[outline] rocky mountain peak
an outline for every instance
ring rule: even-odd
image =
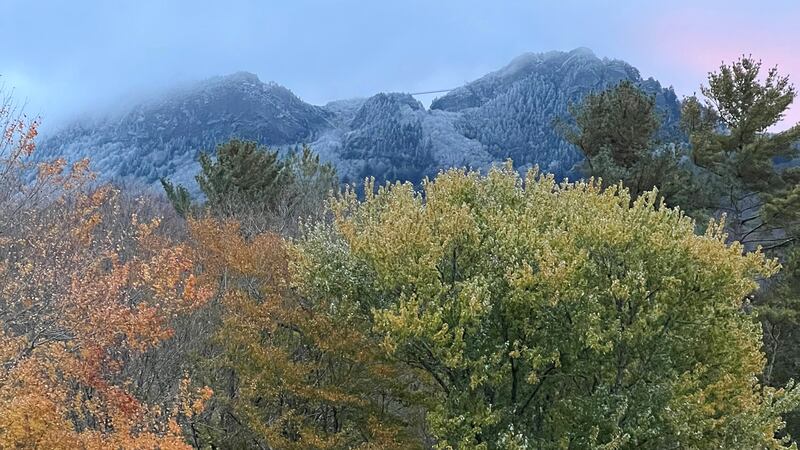
[[[307,143],[325,160],[334,163],[344,180],[357,181],[365,176],[416,181],[450,165],[485,168],[493,162],[512,158],[518,166],[537,165],[560,176],[574,176],[573,168],[581,155],[554,130],[554,120],[567,116],[567,105],[592,91],[601,90],[626,78],[657,97],[657,105],[669,128],[675,126],[680,112],[676,95],[652,79],[642,80],[637,69],[622,61],[597,57],[590,49],[580,48],[567,52],[525,53],[497,70],[452,91],[434,101],[429,110],[407,93],[380,93],[367,98],[331,102],[324,106],[309,105],[279,83],[263,82],[254,73],[238,72],[190,85],[153,100],[144,101],[121,114],[65,128],[45,139],[41,146],[43,157],[66,156],[69,160],[88,156],[103,178],[131,178],[151,184],[164,175],[191,186],[197,169],[197,155],[233,137],[252,140],[280,150]]]

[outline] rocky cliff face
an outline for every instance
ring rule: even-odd
[[[586,93],[604,88],[628,78],[656,97],[658,108],[665,119],[664,134],[675,134],[680,105],[672,89],[664,89],[655,79],[642,80],[637,70],[623,61],[598,58],[585,48],[571,51],[521,55],[506,66],[434,100],[429,111],[407,93],[380,93],[369,98],[338,101],[322,106],[308,105],[282,86],[261,82],[254,74],[240,73],[213,79],[143,103],[124,112],[95,121],[79,121],[44,139],[42,156],[91,157],[96,170],[105,178],[132,178],[152,184],[163,175],[192,186],[198,153],[233,137],[255,140],[281,150],[306,142],[325,159],[334,163],[345,182],[372,175],[379,179],[408,179],[416,181],[441,169],[454,166],[485,168],[495,162],[511,158],[520,166],[536,164],[558,176],[569,175],[581,156],[553,129],[553,121],[566,116],[568,103],[579,101]]]

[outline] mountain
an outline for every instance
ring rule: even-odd
[[[398,93],[380,93],[366,99],[351,103],[345,110],[340,102],[326,105],[325,109],[339,117],[337,127],[325,133],[317,140],[311,143],[311,147],[329,161],[335,164],[344,181],[357,181],[366,176],[375,176],[379,179],[405,179],[416,181],[434,173],[441,168],[456,166],[487,167],[492,160],[481,144],[462,135],[455,126],[460,115],[448,112],[426,110],[421,103],[408,94]]]
[[[243,72],[211,79],[141,103],[124,112],[93,120],[77,121],[45,138],[41,145],[43,157],[65,156],[69,159],[90,157],[96,170],[105,178],[133,178],[152,184],[164,175],[192,187],[198,153],[233,137],[256,140],[268,146],[285,151],[306,142],[325,160],[333,163],[346,183],[371,175],[379,179],[406,179],[417,181],[443,168],[455,166],[482,168],[511,157],[519,167],[536,164],[558,176],[574,175],[573,167],[581,155],[553,129],[554,120],[566,117],[569,103],[578,101],[585,95],[627,79],[654,95],[661,115],[666,119],[661,134],[676,134],[680,105],[674,92],[653,79],[642,79],[637,69],[622,61],[596,57],[589,49],[578,48],[572,51],[521,55],[505,67],[458,88],[433,101],[429,110],[410,95],[402,93],[380,93],[368,98],[335,101],[321,107],[305,103],[287,89],[274,83],[262,83],[255,75]]]
[[[269,146],[282,146],[314,140],[320,133],[333,127],[332,114],[322,108],[305,103],[287,89],[274,83],[263,83],[253,74],[239,72],[228,76],[213,78],[187,88],[175,90],[160,98],[141,103],[126,111],[96,120],[77,121],[45,138],[40,148],[41,157],[66,156],[70,159],[89,157],[95,170],[104,178],[135,178],[151,184],[163,176],[175,177],[180,182],[193,184],[193,175],[197,170],[197,158],[200,150],[210,149],[234,136],[258,141]]]
[[[597,58],[589,49],[581,48],[569,52],[529,53],[515,58],[509,65],[455,90],[432,102],[431,109],[461,113],[456,125],[464,136],[479,141],[495,161],[510,158],[520,165],[537,164],[544,169],[557,174],[568,174],[581,157],[572,146],[562,139],[553,126],[554,120],[568,116],[568,104],[578,102],[587,93],[600,90],[624,80],[635,81],[643,91],[655,96],[660,114],[666,119],[663,134],[671,135],[677,132],[680,104],[673,90],[664,88],[654,79],[642,80],[637,69],[622,61]]]

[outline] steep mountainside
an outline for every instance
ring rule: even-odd
[[[507,66],[436,99],[429,110],[407,93],[381,93],[366,99],[341,100],[320,107],[305,103],[288,90],[273,83],[262,83],[254,74],[242,73],[216,78],[139,105],[125,112],[96,121],[79,121],[44,139],[43,156],[90,157],[103,178],[132,177],[151,184],[164,175],[192,186],[198,153],[232,137],[251,139],[282,150],[307,142],[325,159],[334,163],[344,181],[355,181],[370,174],[380,179],[408,179],[416,181],[445,167],[462,166],[481,168],[510,157],[519,165],[537,165],[560,176],[573,174],[573,166],[580,158],[578,153],[557,134],[552,125],[556,119],[565,117],[568,104],[589,93],[628,78],[656,96],[659,109],[666,120],[662,134],[675,133],[680,104],[672,89],[664,89],[655,79],[642,80],[637,70],[623,61],[598,58],[586,48],[571,51],[521,55]]]
[[[573,147],[562,139],[553,126],[555,119],[567,117],[567,108],[570,102],[578,102],[588,92],[600,90],[626,79],[637,82],[643,90],[655,96],[661,114],[667,119],[664,134],[674,134],[680,109],[677,97],[671,89],[664,89],[654,79],[642,80],[636,68],[618,60],[599,59],[588,49],[580,48],[568,53],[552,52],[541,54],[525,54],[515,59],[507,66],[453,91],[433,102],[430,109],[462,113],[456,124],[463,135],[481,142],[494,159],[511,158],[519,164],[539,164],[542,168],[557,174],[567,174],[580,158]]]
[[[279,146],[312,141],[322,131],[332,127],[331,114],[322,108],[305,103],[287,89],[274,83],[263,83],[253,74],[240,72],[228,76],[211,79],[192,87],[173,91],[165,97],[138,105],[122,114],[112,115],[99,121],[74,123],[44,140],[41,153],[43,157],[66,155],[71,158],[90,157],[95,170],[106,178],[132,177],[150,183],[157,181],[160,176],[175,177],[181,181],[193,183],[193,174],[196,170],[198,152],[203,149],[212,149],[218,144],[235,136],[255,140],[270,146]]]

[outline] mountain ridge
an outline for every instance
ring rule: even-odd
[[[457,88],[434,100],[428,110],[408,93],[378,93],[367,98],[336,100],[321,106],[306,103],[287,88],[273,82],[262,82],[257,75],[242,71],[175,88],[167,94],[141,102],[115,115],[74,122],[44,138],[42,145],[42,157],[65,156],[70,160],[88,156],[101,177],[109,179],[135,179],[150,185],[165,176],[194,188],[193,175],[197,172],[199,151],[208,151],[230,138],[250,139],[282,151],[307,143],[325,160],[335,164],[344,182],[353,182],[370,175],[382,180],[407,179],[415,182],[446,167],[461,166],[482,169],[511,157],[521,168],[536,164],[558,176],[575,175],[574,166],[581,158],[577,151],[557,134],[552,125],[555,120],[566,117],[568,105],[589,93],[628,79],[656,97],[657,106],[665,119],[664,134],[675,133],[680,104],[672,88],[664,88],[654,78],[642,79],[637,69],[624,61],[597,57],[590,49],[580,48],[568,52],[524,53],[505,66]]]

